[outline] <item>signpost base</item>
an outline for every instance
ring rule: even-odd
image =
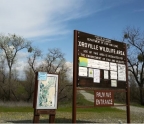
[[[55,117],[56,111],[54,110],[41,110],[35,109],[34,112],[33,123],[39,123],[40,114],[49,114],[49,123],[54,123],[55,121]]]

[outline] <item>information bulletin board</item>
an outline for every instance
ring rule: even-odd
[[[78,31],[76,45],[77,43],[77,54],[78,54],[77,58],[78,64],[78,80],[77,87],[89,87],[108,88],[114,88],[125,89],[126,87],[126,52],[125,50],[126,44],[124,43],[112,40],[102,37]]]
[[[73,100],[72,119],[72,123],[76,123],[76,103],[77,90],[86,90],[87,88],[91,89],[93,88],[97,90],[94,90],[94,107],[103,106],[114,106],[114,92],[117,91],[125,92],[126,94],[126,105],[127,119],[127,123],[130,123],[130,104],[129,91],[128,78],[127,57],[127,46],[125,43],[114,40],[87,33],[76,30],[74,30],[74,40],[73,61]]]

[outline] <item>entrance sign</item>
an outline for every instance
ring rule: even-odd
[[[119,89],[119,91],[123,91],[126,92],[126,98],[127,118],[127,122],[130,123],[130,117],[129,90],[128,79],[127,58],[127,47],[125,43],[98,36],[75,30],[74,31],[74,38],[73,69],[73,111],[72,115],[73,119],[73,123],[76,123],[76,99],[77,93],[76,93],[78,89],[81,90],[81,89],[86,90],[86,88],[90,87],[91,88],[98,88],[103,89],[98,91],[94,91],[95,96],[94,101],[94,106],[113,106],[114,104],[114,95],[113,91]],[[106,89],[108,90],[103,90]]]
[[[106,90],[108,91],[104,90],[95,90],[94,93],[94,105],[97,106],[113,106],[114,104],[114,95],[113,91]]]

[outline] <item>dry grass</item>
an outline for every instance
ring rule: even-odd
[[[99,109],[81,109],[83,110],[77,109],[77,116],[76,114],[77,119],[77,123],[116,123],[122,122],[125,123],[127,122],[126,117],[126,112],[121,110],[114,109],[110,109],[106,108],[103,107],[102,109],[98,108]],[[33,112],[32,103],[16,102],[9,102],[3,103],[5,102],[0,102],[0,104],[1,110],[5,108],[6,106],[9,111],[11,107],[11,109],[15,108],[15,109],[27,107],[27,110],[22,112],[23,111],[16,112],[12,110],[11,112],[0,112],[0,123],[32,123],[33,117]],[[71,123],[72,121],[72,112],[71,103],[70,105],[64,106],[59,106],[59,108],[56,112],[56,116],[55,121],[57,123]],[[131,113],[131,123],[144,123],[144,114],[136,113]],[[40,115],[40,123],[47,123],[48,121],[48,115]],[[28,110],[31,109],[30,111]]]
[[[77,123],[97,123],[117,123],[121,121],[121,122],[126,123],[126,116],[125,112],[117,113],[108,112],[104,113],[90,112],[77,112]],[[7,123],[7,122],[12,123],[32,123],[33,117],[33,112],[8,112],[6,113],[0,112],[0,122]],[[72,121],[72,113],[70,112],[61,112],[57,111],[55,121],[57,123],[71,123]],[[142,123],[144,120],[144,116],[142,116],[131,114],[131,123]],[[47,123],[48,121],[48,115],[41,115],[40,118],[40,123]]]
[[[6,102],[0,101],[0,106],[9,107],[26,107],[24,106],[29,107],[27,106],[31,107],[33,104],[29,102],[22,102],[24,101],[17,102],[11,101],[13,102]]]

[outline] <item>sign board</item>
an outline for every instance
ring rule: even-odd
[[[75,42],[76,47],[75,52],[77,55],[77,62],[78,68],[77,66],[78,73],[77,71],[78,76],[77,87],[89,87],[108,88],[126,89],[126,63],[127,62],[126,55],[126,44],[124,43],[113,40],[106,38],[90,34],[79,31],[77,31],[77,34],[74,42]],[[112,80],[115,80],[115,84],[113,83],[114,81]]]
[[[98,36],[75,30],[74,31],[74,41],[73,62],[73,100],[72,117],[73,123],[76,123],[76,100],[77,92],[78,87],[83,87],[84,90],[86,86],[87,87],[97,88],[104,89],[109,89],[111,90],[97,90],[95,91],[94,100],[94,106],[113,106],[114,104],[114,93],[113,93],[115,90],[112,91],[111,89],[120,89],[124,90],[126,92],[126,96],[127,122],[130,123],[130,104],[128,79],[127,58],[126,44],[122,42],[120,42],[106,38]]]
[[[58,91],[58,75],[56,74],[49,74],[46,72],[36,72],[35,77],[35,82],[34,95],[33,104],[34,112],[33,123],[39,123],[40,115],[41,114],[49,114],[49,123],[54,123],[55,119],[55,116],[57,107]]]
[[[52,74],[48,74],[45,72],[46,73],[42,72],[38,72],[38,89],[37,91],[39,92],[37,92],[36,109],[57,109],[57,104],[58,88],[58,75]]]
[[[94,105],[97,106],[114,106],[114,95],[113,91],[107,90],[95,90],[94,93]]]

